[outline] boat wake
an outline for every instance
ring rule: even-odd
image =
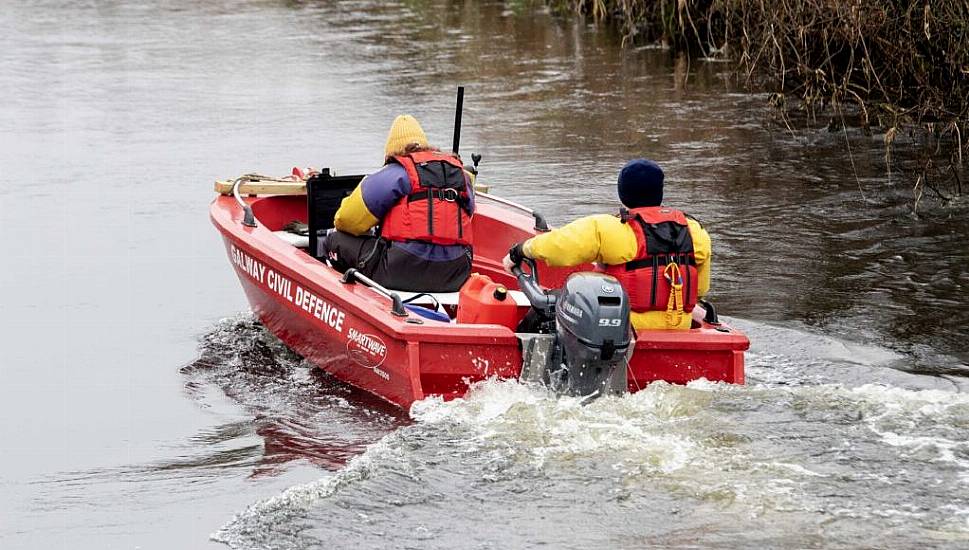
[[[305,548],[339,541],[343,546],[439,548],[461,546],[486,548],[549,545],[553,547],[706,546],[746,548],[755,545],[808,547],[907,546],[963,546],[969,539],[969,443],[969,395],[953,392],[944,381],[915,383],[919,377],[890,368],[897,356],[799,333],[782,333],[775,327],[743,328],[792,340],[783,354],[752,351],[749,386],[742,387],[698,381],[684,387],[658,383],[636,394],[593,401],[554,397],[542,389],[510,381],[489,380],[476,385],[464,398],[447,402],[434,398],[416,403],[410,412],[413,422],[387,434],[331,476],[284,491],[239,513],[211,537],[235,548]],[[857,372],[868,369],[882,373],[883,384]],[[779,382],[786,371],[791,384]]]
[[[254,433],[263,439],[263,454],[252,476],[273,475],[291,461],[305,460],[330,470],[341,469],[349,459],[362,453],[370,443],[409,421],[401,411],[366,393],[348,386],[312,367],[247,314],[224,320],[202,338],[199,358],[181,369],[187,379],[185,387],[190,396],[203,407],[221,407],[220,398],[224,395],[254,418]],[[213,395],[213,388],[221,395]]]

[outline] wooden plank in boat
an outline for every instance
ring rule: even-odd
[[[245,182],[240,185],[240,195],[306,195],[306,187],[305,182],[297,181],[271,180],[254,180]],[[214,191],[224,195],[232,194],[233,180],[215,181]]]
[[[254,180],[243,183],[240,187],[240,195],[306,195],[306,187],[305,182],[276,180]],[[224,195],[232,194],[233,180],[221,180],[215,182],[214,189],[217,192]],[[490,190],[488,185],[474,183],[474,191],[487,193]]]

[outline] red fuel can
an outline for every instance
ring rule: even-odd
[[[505,326],[513,330],[527,311],[527,307],[519,308],[505,286],[494,282],[490,277],[473,272],[460,290],[457,312],[457,322],[467,324],[495,324]]]

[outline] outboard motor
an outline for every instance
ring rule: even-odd
[[[630,308],[628,296],[618,280],[609,275],[585,272],[571,275],[567,280],[557,300],[555,311],[556,335],[564,358],[560,369],[549,371],[550,383],[555,390],[572,395],[591,395],[612,389],[617,382],[614,378],[620,378],[624,389],[626,380],[627,356],[631,343]]]
[[[538,284],[534,262],[525,259],[531,269],[531,274],[526,274],[517,266],[514,271],[524,292],[540,319],[538,330],[546,334],[518,334],[522,341],[524,362],[522,372],[522,380],[545,382],[556,393],[578,396],[591,396],[626,392],[628,359],[634,346],[630,322],[630,306],[628,296],[618,280],[606,274],[587,272],[571,274],[561,290],[545,293]]]

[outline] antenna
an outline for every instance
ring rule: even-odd
[[[456,156],[459,151],[462,117],[464,93],[464,86],[458,86],[457,93],[454,128],[452,151]]]

